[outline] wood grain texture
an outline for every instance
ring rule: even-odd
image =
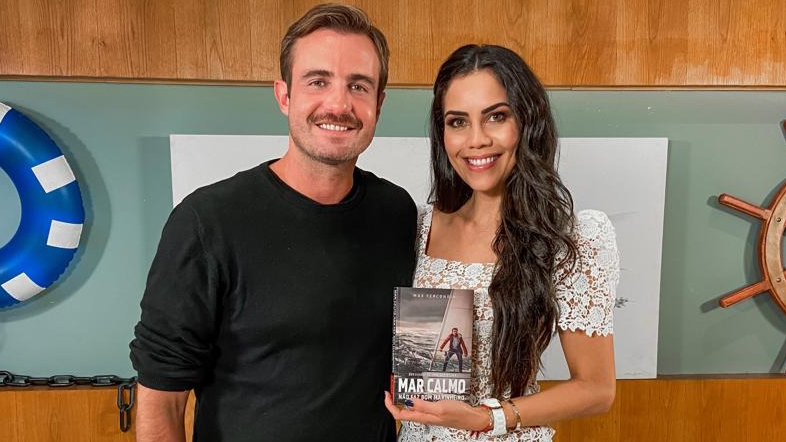
[[[27,75],[70,76],[74,75],[93,76],[99,74],[96,48],[94,15],[96,8],[95,0],[66,0],[60,3],[43,0],[24,1],[20,0],[8,0],[8,6],[11,11],[15,10],[17,19],[15,23],[8,23],[7,17],[5,25],[17,29],[8,37],[3,41],[18,49],[22,57],[20,73]]]
[[[390,85],[429,87],[442,60],[454,49],[466,43],[490,43],[508,46],[523,56],[548,87],[647,87],[726,88],[749,87],[786,88],[786,10],[781,0],[552,0],[444,1],[402,0],[393,1],[349,0],[368,12],[388,37],[391,49]],[[0,78],[101,79],[126,81],[270,83],[278,77],[278,44],[288,25],[318,1],[305,0],[0,0]]]
[[[20,24],[21,20],[19,12],[19,2],[16,0],[0,0],[0,73],[14,73],[21,76],[25,71],[23,63],[21,37],[22,33]]]
[[[556,423],[555,442],[636,442],[640,441],[677,442],[755,442],[780,440],[786,432],[786,377],[779,375],[731,379],[721,377],[683,378],[668,378],[652,380],[622,380],[617,382],[617,397],[611,410],[604,415]],[[0,389],[0,442],[132,442],[134,437],[133,426],[127,434],[119,431],[115,389],[81,387],[61,389],[34,388],[22,389],[8,387]],[[192,394],[187,405],[186,425],[190,441],[193,422],[194,399]],[[555,382],[543,382],[542,388],[549,388]]]
[[[251,0],[250,10],[251,74],[249,81],[270,82],[279,77],[279,47],[280,41],[290,23],[297,18],[293,12],[286,13],[285,8],[292,2],[275,0]],[[282,11],[283,13],[271,13],[271,11]]]
[[[18,439],[16,406],[17,402],[17,392],[10,390],[0,390],[0,441],[17,441]]]
[[[134,436],[132,432],[122,433],[119,429],[119,413],[116,403],[116,388],[96,388],[84,387],[57,389],[35,387],[0,391],[0,411],[15,409],[9,416],[2,414],[2,427],[8,426],[15,429],[11,434],[5,435],[5,429],[0,429],[0,439],[4,442],[133,442]]]
[[[640,441],[677,442],[749,442],[777,440],[786,432],[786,402],[782,399],[786,390],[786,377],[777,376],[767,378],[622,380],[617,383],[617,396],[611,411],[604,415],[562,422],[555,425],[557,432],[554,442],[617,442]],[[552,383],[545,383],[545,389]]]
[[[105,0],[99,4],[96,14],[99,42],[99,76],[107,78],[171,78],[176,75],[174,2],[170,1],[140,0]]]

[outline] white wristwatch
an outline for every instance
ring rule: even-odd
[[[493,418],[493,427],[490,432],[490,436],[500,436],[507,433],[507,426],[504,411],[501,404],[497,398],[488,398],[480,401],[480,404],[487,406],[491,410]]]

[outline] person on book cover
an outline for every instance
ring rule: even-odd
[[[450,334],[447,335],[439,346],[440,352],[447,345],[448,349],[445,353],[445,359],[443,364],[442,371],[446,371],[449,361],[454,354],[457,358],[460,373],[463,371],[463,357],[467,357],[468,353],[467,348],[464,342],[463,337],[459,332],[458,328],[453,328]]]
[[[619,260],[614,229],[607,215],[594,209],[574,213],[572,197],[558,175],[555,162],[558,138],[546,91],[522,58],[507,48],[491,45],[466,45],[455,50],[441,66],[436,78],[430,118],[432,186],[429,205],[419,214],[418,257],[413,286],[475,289],[470,403],[452,400],[428,401],[407,398],[404,409],[398,409],[387,394],[384,402],[393,416],[402,421],[400,441],[551,441],[554,431],[547,423],[608,411],[615,397],[612,314],[619,275]],[[542,355],[556,330],[570,371],[570,379],[541,392],[536,381]]]
[[[405,190],[354,166],[372,140],[385,94],[389,53],[386,39],[363,11],[351,6],[327,4],[315,6],[289,27],[281,43],[280,60],[281,77],[273,85],[274,98],[288,121],[289,145],[284,156],[195,191],[173,210],[163,231],[141,304],[142,312],[131,346],[131,359],[139,380],[135,426],[137,442],[185,441],[184,414],[189,390],[194,389],[196,399],[193,434],[194,442],[228,441],[235,442],[394,441],[396,424],[379,399],[389,384],[392,334],[391,288],[412,285],[417,208]]]

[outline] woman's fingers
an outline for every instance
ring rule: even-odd
[[[400,414],[400,410],[397,406],[393,404],[392,396],[389,392],[385,391],[384,394],[384,404],[387,409],[396,420],[401,420]]]
[[[433,402],[415,398],[410,398],[404,408],[400,408],[394,404],[390,392],[384,392],[384,402],[387,409],[396,420],[403,421],[410,421],[430,425],[450,426],[456,428],[463,428],[466,424],[465,420],[471,407],[466,404],[455,401],[439,401]]]
[[[384,394],[384,402],[387,409],[396,420],[420,422],[426,424],[431,424],[438,423],[434,416],[430,415],[428,411],[431,409],[433,404],[419,399],[412,399],[408,400],[409,404],[406,404],[404,408],[400,408],[394,404],[390,393],[386,391]]]

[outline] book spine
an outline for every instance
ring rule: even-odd
[[[394,287],[393,298],[393,312],[392,335],[392,346],[393,354],[391,360],[391,375],[390,392],[395,403],[396,402],[395,377],[395,371],[396,365],[395,356],[397,349],[397,343],[398,339],[397,334],[397,322],[399,317],[400,301],[400,287]]]

